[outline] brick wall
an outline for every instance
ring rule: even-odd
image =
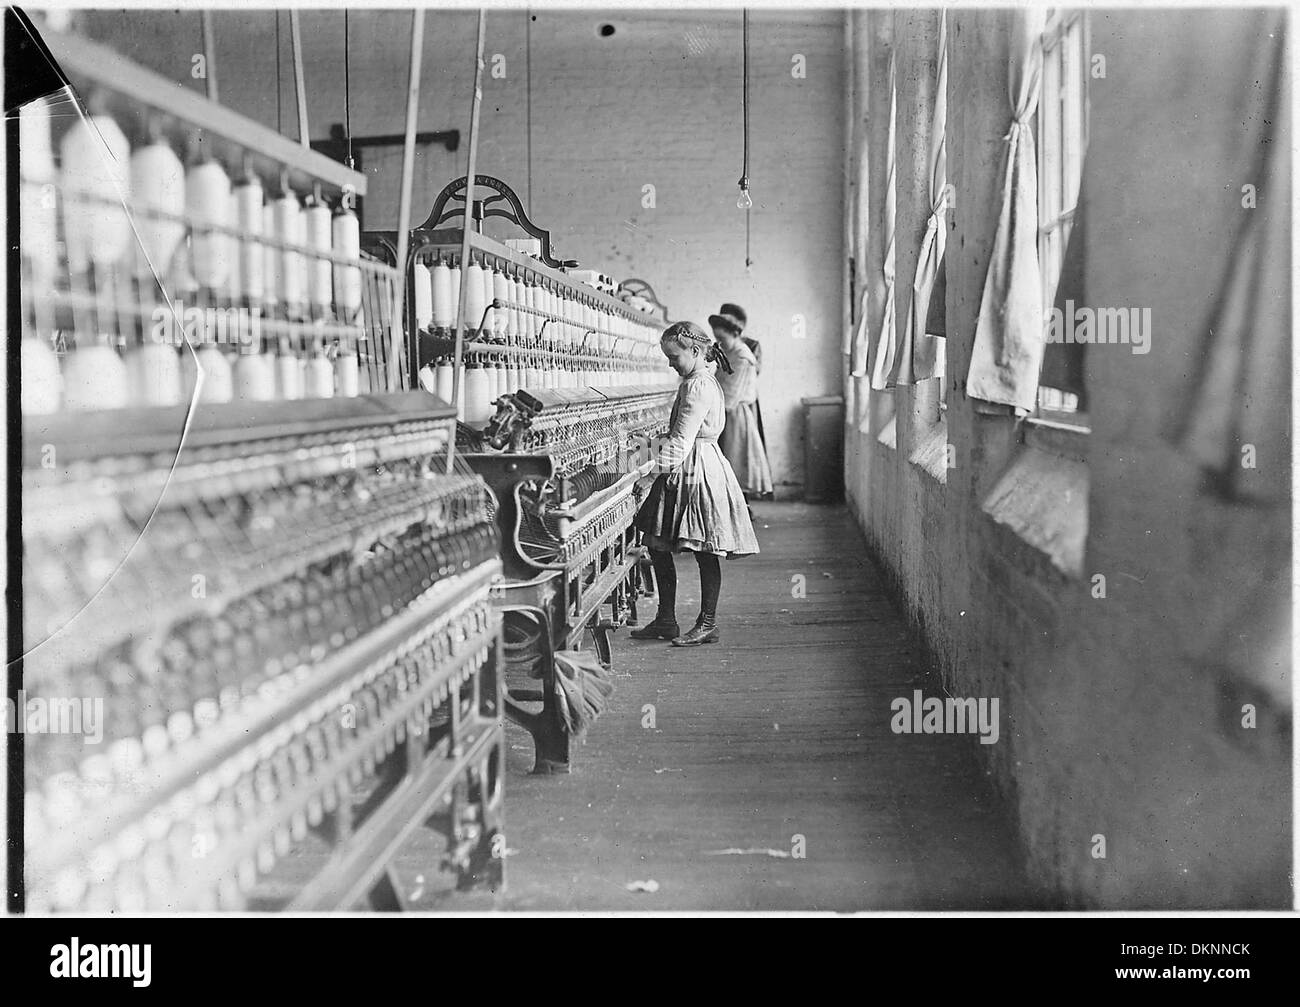
[[[1062,905],[1107,909],[1290,907],[1290,710],[1271,706],[1221,667],[1224,642],[1234,664],[1266,679],[1288,674],[1289,634],[1263,639],[1249,598],[1269,565],[1286,567],[1291,548],[1289,507],[1248,507],[1207,497],[1196,468],[1161,439],[1160,430],[1210,316],[1231,247],[1242,182],[1254,178],[1255,155],[1235,132],[1259,109],[1233,53],[1255,51],[1266,32],[1258,11],[1096,13],[1091,47],[1109,60],[1110,76],[1093,89],[1086,188],[1094,194],[1085,254],[1089,304],[1150,306],[1157,323],[1150,354],[1135,357],[1125,345],[1088,348],[1092,430],[1086,439],[1088,490],[1065,494],[1080,464],[1026,445],[1024,423],[977,413],[963,389],[998,210],[999,171],[1007,120],[1008,15],[1001,11],[951,14],[947,158],[958,201],[947,246],[947,436],[957,462],[943,483],[909,460],[922,386],[875,393],[855,382],[856,422],[849,429],[847,486],[852,505],[937,662],[942,687],[955,696],[1000,697],[1003,722],[1000,742],[979,750],[1017,819],[1029,870]],[[1086,547],[1075,571],[1060,571],[1044,549],[991,518],[985,507],[989,492],[1029,464],[1043,479],[1015,487],[1025,510],[1070,527],[1086,524]],[[896,16],[889,32],[861,31],[856,36],[907,57],[922,26]],[[891,411],[898,415],[897,449],[879,443],[877,435]],[[917,180],[899,176],[899,220]],[[910,91],[913,65],[900,65],[900,103]],[[1258,707],[1257,728],[1241,727],[1244,705]],[[1091,577],[1106,575],[1106,598],[1093,597]],[[1106,857],[1094,857],[1096,835],[1106,837]]]

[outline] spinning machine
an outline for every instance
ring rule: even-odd
[[[533,734],[536,752],[534,772],[568,772],[571,738],[578,732],[563,708],[558,655],[579,650],[588,641],[606,668],[612,663],[610,632],[635,616],[646,553],[632,524],[637,508],[633,485],[653,469],[654,442],[665,433],[677,382],[660,355],[657,318],[612,295],[604,273],[576,273],[577,263],[553,256],[549,233],[531,222],[513,189],[494,177],[475,174],[472,200],[464,178],[453,181],[438,196],[427,220],[409,235],[407,316],[409,367],[424,388],[446,401],[459,401],[457,454],[487,481],[497,498],[505,581],[493,599],[505,618],[506,714]],[[482,233],[483,222],[494,217],[514,224],[529,237],[499,241]],[[394,233],[365,234],[366,246],[394,265],[397,243]]]
[[[75,35],[42,34],[88,110],[69,91],[21,109],[23,647],[19,723],[25,754],[26,907],[31,913],[402,906],[406,898],[392,866],[399,851],[426,824],[443,837],[438,861],[458,887],[503,885],[502,623],[489,598],[502,573],[494,496],[482,478],[455,460],[455,411],[410,386],[395,269],[361,252],[349,196],[365,192],[365,177]]]

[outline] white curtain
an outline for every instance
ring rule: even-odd
[[[931,209],[919,252],[903,342],[897,357],[893,384],[909,384],[936,376],[938,355],[943,344],[942,340],[927,334],[927,317],[932,291],[945,250],[947,231],[946,214],[949,198],[946,174],[946,101],[947,67],[946,12],[940,10],[937,74],[929,152],[929,189]]]
[[[866,376],[870,351],[870,334],[866,319],[873,278],[866,275],[871,237],[868,218],[871,194],[869,173],[870,139],[865,113],[870,100],[871,34],[866,28],[869,14],[865,11],[851,11],[854,75],[853,127],[852,131],[853,157],[851,163],[855,181],[850,232],[852,236],[851,248],[857,268],[858,300],[854,314],[856,321],[849,334],[849,374],[859,379]]]
[[[886,149],[887,165],[884,206],[884,230],[886,250],[883,263],[883,274],[885,293],[882,319],[870,368],[872,390],[882,390],[890,386],[889,378],[893,371],[896,354],[895,297],[895,238],[896,204],[895,190],[896,158],[895,150],[897,107],[896,64],[895,56],[891,53],[888,72],[890,99],[890,107]]]
[[[1005,138],[1006,150],[1002,178],[1001,210],[984,285],[966,389],[973,399],[1026,412],[1034,407],[1045,340],[1037,240],[1038,229],[1036,155],[1030,123],[1038,104],[1043,59],[1041,37],[1045,19],[1043,9],[1028,8],[1012,14],[1011,60],[1009,70],[1009,93],[1013,116]]]

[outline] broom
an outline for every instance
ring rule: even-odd
[[[581,737],[590,726],[605,710],[614,687],[605,669],[594,652],[563,650],[554,653],[556,697],[565,730],[572,736]]]

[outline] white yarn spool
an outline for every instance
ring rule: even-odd
[[[276,395],[279,399],[288,401],[301,399],[303,395],[303,370],[302,363],[294,352],[277,354],[275,358]]]
[[[305,398],[333,398],[335,393],[335,378],[334,367],[332,363],[323,352],[318,351],[313,353],[307,363],[307,375],[305,391]]]
[[[518,307],[511,307],[508,312],[506,332],[508,336],[515,337],[522,333],[524,313],[520,311]],[[506,298],[513,304],[518,305],[522,303],[520,286],[516,278],[506,277]]]
[[[477,262],[473,262],[465,269],[468,275],[464,318],[465,326],[471,333],[475,331],[481,320],[486,307],[486,302],[484,296],[484,270]]]
[[[521,278],[517,277],[511,283],[511,295],[514,301],[523,308],[528,307],[526,287]],[[516,325],[511,335],[525,336],[528,332],[529,321],[531,317],[526,310],[516,309],[514,313]]]
[[[504,304],[508,304],[511,300],[511,292],[509,278],[499,269],[492,272],[493,298],[500,300]],[[494,310],[492,320],[492,331],[499,334],[507,334],[511,329],[511,319],[513,312],[507,307]]]
[[[64,358],[64,408],[70,411],[80,411],[123,408],[128,404],[130,397],[130,384],[126,366],[104,336],[94,344],[78,348]]]
[[[237,400],[249,402],[274,400],[276,396],[275,358],[272,354],[257,352],[244,352],[239,354],[233,369],[234,395]]]
[[[512,352],[505,363],[505,373],[503,391],[509,393],[513,393],[520,390],[522,377],[519,367],[519,360],[517,352]]]
[[[448,326],[454,326],[458,311],[460,301],[461,271],[459,265],[452,265],[449,270],[450,293],[451,303]]]
[[[133,405],[149,407],[170,406],[180,403],[183,385],[179,354],[173,345],[147,341],[130,351],[127,360],[131,400]]]
[[[567,293],[561,293],[558,298],[558,313],[564,320],[561,327],[565,346],[571,349],[575,344],[580,334],[574,321],[575,314],[573,301]]]
[[[305,243],[317,255],[309,257],[308,268],[308,298],[316,318],[329,315],[333,301],[333,264],[328,257],[332,250],[332,213],[328,206],[311,199],[304,212]]]
[[[186,210],[185,176],[183,163],[165,141],[155,141],[136,150],[131,156],[131,187],[138,211],[134,219],[139,242],[136,247],[136,273],[142,277],[154,276],[162,280],[166,275],[176,248],[184,236],[185,224],[182,218]]]
[[[450,328],[455,322],[451,289],[452,272],[444,260],[439,259],[430,269],[432,288],[432,325],[436,328]]]
[[[233,244],[228,234],[212,231],[210,227],[227,227],[231,225],[231,190],[228,176],[219,163],[209,160],[193,166],[186,176],[186,205],[193,225],[192,248],[192,265],[194,276],[200,286],[215,290],[221,290],[227,281],[232,261]]]
[[[493,271],[485,265],[481,276],[484,288],[484,304],[485,308],[490,305],[495,296],[495,284]],[[485,324],[485,332],[494,331],[495,320],[492,315],[489,315]],[[477,317],[474,324],[478,323]]]
[[[526,310],[527,306],[527,299],[526,286],[523,282],[521,277],[517,276],[510,282],[510,294],[515,303],[520,306],[514,313],[516,317],[516,326],[514,334],[522,337],[527,334],[529,316]]]
[[[263,266],[264,274],[263,297],[270,306],[280,302],[281,283],[280,279],[283,263],[283,256],[280,250],[267,243],[263,248]],[[263,208],[263,233],[267,238],[276,239],[281,238],[274,201],[265,204]]]
[[[520,320],[520,335],[530,339],[535,336],[537,329],[537,317],[529,311],[522,314]],[[536,308],[533,285],[521,283],[519,293],[522,302],[527,308],[532,309]]]
[[[301,252],[286,249],[281,252],[278,268],[278,299],[290,313],[301,312],[305,304],[305,264]],[[290,246],[301,247],[304,242],[302,211],[298,198],[291,190],[273,201],[275,236]]]
[[[124,202],[130,195],[129,165],[130,153],[129,143],[117,124],[108,116],[97,115],[80,119],[69,128],[60,145],[62,176],[64,232],[69,270],[74,273],[84,272],[93,261],[96,269],[106,268],[122,258],[132,235]]]
[[[451,403],[453,394],[453,370],[446,358],[440,358],[435,368],[435,395],[445,403]]]
[[[59,370],[59,359],[51,347],[44,339],[24,338],[20,342],[21,392],[21,407],[23,415],[31,416],[52,414],[58,411],[62,395],[62,380]]]
[[[230,241],[230,259],[229,270],[225,286],[226,292],[230,299],[230,303],[238,308],[242,305],[242,284],[241,261],[246,238],[241,235],[234,235]],[[231,190],[229,217],[231,224],[237,228],[239,217],[239,201],[234,189]]]
[[[265,248],[261,241],[265,228],[264,205],[264,191],[260,181],[256,176],[248,176],[234,188],[235,204],[235,226],[242,236],[238,259],[239,286],[244,296],[254,303],[262,300],[265,289],[266,270],[264,262]]]
[[[493,403],[499,398],[502,393],[500,377],[495,363],[490,361],[484,361],[485,374],[487,378],[488,399],[489,403]]]
[[[50,108],[44,99],[38,99],[21,106],[19,113],[19,145],[21,189],[20,200],[20,219],[22,251],[29,264],[33,293],[39,296],[52,284],[57,268],[57,222],[58,206],[54,189],[55,172],[50,131]],[[34,394],[31,404],[35,408],[44,401],[43,394]],[[23,401],[27,403],[27,391],[24,377]]]
[[[334,302],[346,322],[351,322],[361,308],[362,298],[362,280],[361,269],[357,266],[344,266],[336,264],[334,268]],[[352,261],[360,261],[359,220],[350,210],[340,208],[333,217],[333,246],[336,254]]]
[[[334,363],[335,386],[337,397],[356,397],[359,393],[359,362],[355,350],[348,352],[340,352]]]
[[[491,417],[492,411],[489,392],[489,381],[485,368],[477,366],[467,366],[464,373],[464,404],[465,422],[473,424],[483,424]]]
[[[432,279],[429,269],[424,263],[416,261],[412,268],[416,325],[419,330],[426,330],[431,327],[433,318],[433,306]]]

